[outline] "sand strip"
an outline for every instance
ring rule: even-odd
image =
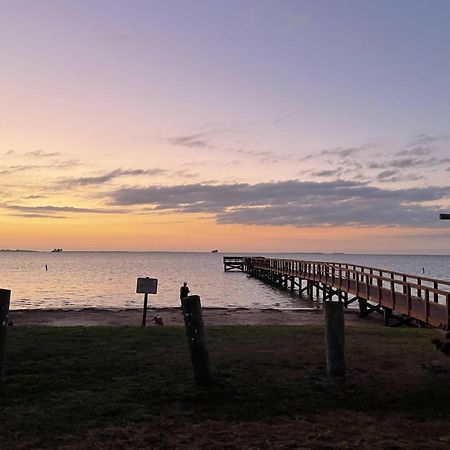
[[[10,312],[10,319],[14,326],[135,326],[141,325],[142,317],[142,309],[105,309],[87,308],[89,309],[71,310],[60,309],[56,310],[14,310]],[[292,325],[323,324],[323,310],[297,310],[261,309],[231,308],[203,308],[204,322],[208,325]],[[149,326],[154,326],[152,318],[156,316],[162,317],[165,325],[183,325],[183,320],[180,308],[150,308],[147,314],[147,321]],[[349,310],[345,314],[346,325],[359,325],[378,326],[382,324],[381,316],[374,314],[362,320],[356,311]]]

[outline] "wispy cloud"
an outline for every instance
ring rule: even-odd
[[[398,175],[399,171],[397,170],[385,170],[379,173],[378,172],[377,179],[379,180],[383,180],[391,178],[394,176]]]
[[[208,148],[211,146],[207,138],[206,140],[207,133],[199,133],[195,134],[185,135],[169,138],[169,142],[174,145],[192,148]]]
[[[40,158],[49,158],[57,156],[61,156],[59,152],[47,152],[41,149],[38,149],[38,150],[27,152],[22,155],[26,157],[31,157],[39,159]]]
[[[337,169],[329,169],[314,171],[309,171],[310,174],[315,177],[334,177],[334,178],[340,175],[341,171],[339,168],[335,168]]]
[[[299,158],[299,161],[302,161],[326,156],[331,157],[338,159],[343,159],[368,149],[373,148],[377,145],[373,143],[367,143],[359,146],[341,147],[331,149],[327,149],[309,154],[304,157]]]
[[[12,150],[7,151],[4,156],[10,156],[19,157],[30,158],[39,159],[50,158],[58,156],[62,156],[60,152],[49,152],[42,149],[38,149],[36,150],[25,152],[23,153]]]
[[[101,175],[86,177],[70,178],[59,181],[61,185],[72,186],[100,185],[108,182],[119,177],[130,176],[157,175],[166,172],[162,169],[157,168],[153,169],[117,169],[107,173]]]
[[[74,168],[80,165],[80,161],[73,159],[66,160],[62,160],[56,161],[46,164],[18,164],[6,166],[0,166],[0,175],[8,175],[28,171],[49,170],[56,169],[54,170],[63,169]]]
[[[48,214],[54,217],[53,213],[73,213],[80,214],[78,213],[97,214],[115,214],[129,212],[125,209],[116,209],[94,208],[90,208],[67,206],[55,206],[51,205],[35,206],[15,205],[7,204],[0,204],[0,208],[30,214]]]
[[[430,167],[436,167],[450,162],[450,158],[437,158],[433,157],[429,158],[414,158],[410,157],[408,158],[401,158],[376,162],[372,162],[367,165],[368,168],[375,169],[381,169],[393,167],[396,168],[407,168]]]
[[[414,147],[400,151],[395,154],[398,156],[420,156],[429,155],[433,151],[431,147],[415,146]]]
[[[51,219],[67,219],[67,216],[56,215],[44,214],[37,214],[29,213],[25,213],[23,214],[13,214],[11,215],[15,217],[30,218],[37,218],[42,219],[40,218]]]
[[[440,143],[447,142],[450,140],[450,135],[436,135],[432,136],[425,133],[420,133],[413,139],[412,146],[426,146]]]

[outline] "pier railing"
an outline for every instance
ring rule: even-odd
[[[254,268],[280,274],[289,277],[296,277],[301,280],[317,282],[351,294],[359,298],[378,304],[399,314],[403,314],[435,327],[446,329],[450,329],[450,281],[441,280],[382,269],[353,264],[332,262],[277,259],[258,257],[244,257],[244,266],[249,269]]]

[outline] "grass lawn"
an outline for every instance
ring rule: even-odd
[[[207,328],[207,338],[215,384],[209,388],[196,388],[193,383],[184,330],[179,327],[61,328],[37,327],[8,329],[7,366],[1,400],[0,448],[68,448],[111,449],[127,448],[208,449],[237,448],[262,449],[266,448],[321,449],[341,448],[374,449],[450,449],[450,358],[435,350],[429,340],[438,334],[433,330],[348,327],[346,337],[348,376],[345,385],[331,384],[326,378],[323,329],[317,326],[229,326]]]

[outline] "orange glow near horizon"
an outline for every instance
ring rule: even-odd
[[[1,239],[0,248],[17,248],[44,251],[59,247],[69,250],[168,251],[210,251],[216,247],[222,252],[309,252],[330,252],[359,253],[363,247],[365,253],[405,253],[405,243],[411,235],[415,236],[428,230],[380,227],[314,227],[306,228],[286,226],[222,225],[207,217],[202,218],[180,215],[168,218],[166,222],[159,218],[153,223],[146,217],[132,217],[120,216],[109,217],[99,216],[68,219],[20,219],[8,217],[0,226]],[[429,247],[429,253],[440,252],[439,239],[431,240]],[[420,248],[413,249],[409,253],[423,253]]]

